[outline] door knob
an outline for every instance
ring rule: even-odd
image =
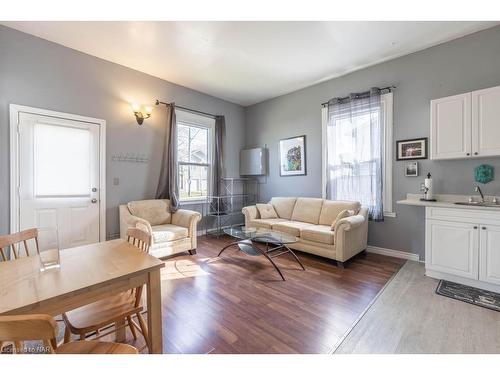
[[[92,192],[96,192],[97,190],[98,189],[94,187],[90,190],[92,190]]]
[[[95,198],[94,198],[90,201],[93,203],[97,203],[97,199]]]

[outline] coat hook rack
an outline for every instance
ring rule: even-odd
[[[147,163],[149,162],[149,158],[147,158],[145,154],[129,153],[124,154],[120,153],[116,154],[113,154],[111,158],[112,161],[121,162],[142,163]]]

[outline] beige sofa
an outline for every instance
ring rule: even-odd
[[[258,227],[287,233],[299,237],[299,242],[289,245],[290,248],[336,260],[339,266],[343,267],[343,262],[367,248],[368,219],[368,211],[357,202],[345,201],[334,201],[317,198],[303,198],[275,197],[269,202],[274,208],[278,217],[273,219],[262,219],[256,206],[244,207],[242,211],[245,216],[245,226],[250,227]],[[343,210],[354,210],[354,215],[337,221],[333,231],[331,227],[337,216]]]
[[[170,213],[170,200],[156,200],[150,200],[132,201],[126,205],[119,205],[120,225],[120,237],[126,239],[126,230],[130,227],[137,227],[149,233],[152,237],[152,243],[149,253],[154,256],[160,258],[187,251],[191,254],[195,254],[197,245],[197,224],[201,219],[201,214],[194,211],[179,209],[174,213]]]

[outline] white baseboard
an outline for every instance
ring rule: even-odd
[[[414,261],[419,261],[419,255],[417,254],[410,253],[397,250],[390,249],[384,248],[368,245],[366,250],[369,252],[399,258],[406,259]]]

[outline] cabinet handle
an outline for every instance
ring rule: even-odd
[[[470,156],[470,153],[466,153],[467,156]]]
[[[483,226],[482,229],[484,230],[488,229],[487,228]]]
[[[478,155],[478,152],[474,152],[474,155]]]
[[[476,226],[474,226],[473,229],[478,229],[478,227]]]

